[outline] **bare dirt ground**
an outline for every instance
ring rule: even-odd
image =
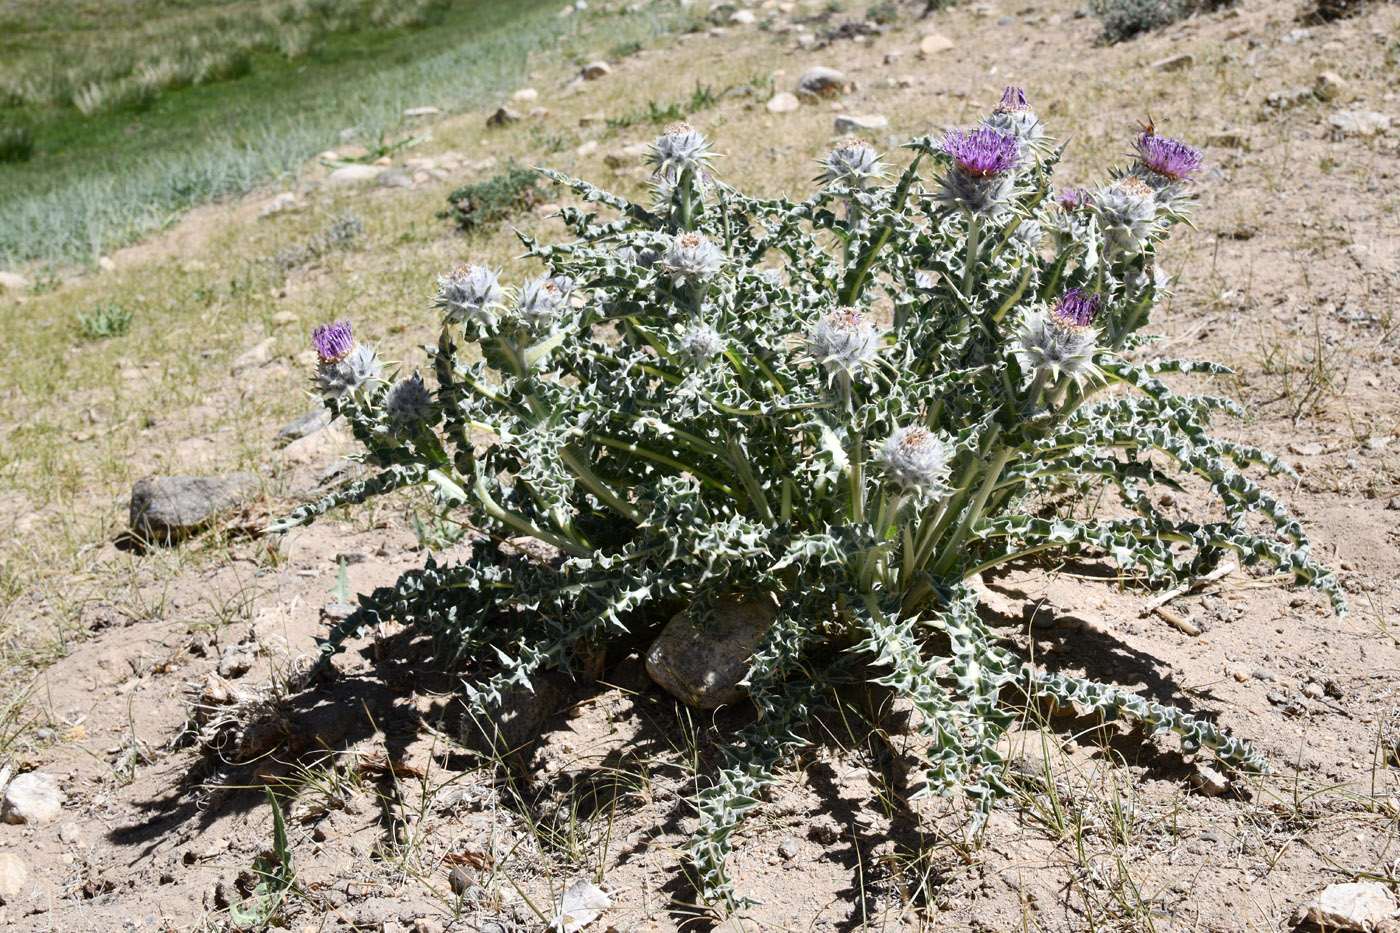
[[[1317,597],[1242,570],[1167,602],[1096,563],[1027,565],[996,581],[987,612],[1005,638],[1049,665],[1119,683],[1210,716],[1266,753],[1275,772],[1208,795],[1177,748],[1058,710],[1029,709],[1009,748],[1014,791],[978,840],[966,839],[958,803],[909,800],[905,775],[914,742],[880,696],[857,696],[814,727],[814,741],[741,835],[732,869],[739,889],[761,901],[730,922],[754,930],[1291,930],[1294,910],[1332,881],[1400,879],[1400,319],[1400,189],[1396,131],[1349,136],[1331,122],[1338,111],[1377,111],[1396,117],[1400,8],[1300,30],[1293,4],[1249,1],[1110,49],[1094,46],[1097,25],[1065,2],[945,11],[869,41],[798,51],[788,37],[738,29],[694,36],[622,61],[609,81],[551,102],[559,126],[659,86],[679,96],[694,79],[773,69],[782,91],[810,64],[837,65],[857,82],[844,108],[888,115],[894,138],[971,120],[1011,82],[1028,87],[1051,126],[1076,137],[1065,171],[1086,181],[1124,151],[1133,120],[1151,111],[1166,132],[1209,140],[1194,232],[1165,248],[1179,294],[1158,319],[1176,354],[1224,360],[1238,372],[1215,387],[1246,402],[1252,417],[1220,429],[1287,456],[1302,480],[1271,483],[1342,576],[1352,614],[1338,620]],[[0,906],[0,926],[24,931],[227,929],[274,834],[266,787],[284,800],[296,883],[274,921],[292,930],[541,930],[570,881],[590,877],[613,895],[595,930],[640,931],[708,926],[676,853],[694,823],[687,798],[719,759],[718,745],[750,711],[690,712],[650,684],[636,655],[614,659],[598,684],[555,683],[541,738],[498,765],[471,749],[471,718],[426,639],[389,628],[352,644],[331,679],[300,689],[316,644],[346,596],[390,582],[425,556],[403,510],[368,510],[273,541],[255,531],[311,489],[344,448],[334,434],[262,462],[276,495],[182,548],[142,553],[89,541],[85,583],[70,583],[83,630],[48,667],[22,679],[0,766],[55,774],[68,799],[57,823],[0,827],[0,847],[28,866],[22,892]],[[734,100],[694,119],[721,141],[727,181],[794,190],[831,130],[825,104],[783,116]],[[197,224],[252,223],[251,210],[209,210],[124,262],[213,261]],[[134,438],[130,456],[152,468],[223,468],[226,439],[192,429],[183,449],[159,458]],[[245,404],[248,392],[295,394],[301,372],[285,359],[261,370],[260,387],[213,385],[200,404],[216,409]],[[1325,70],[1346,82],[1336,98],[1270,107],[1269,93],[1310,87]],[[16,594],[6,617],[38,630],[53,610],[54,590]],[[17,498],[7,532],[23,540],[53,518]],[[916,55],[921,30],[948,34],[955,49],[923,60]],[[450,256],[461,245],[443,232],[414,256]],[[598,156],[583,152],[573,170],[606,178]],[[120,511],[108,489],[91,494],[85,507]],[[351,257],[346,270],[380,267],[392,258]],[[1161,71],[1156,61],[1189,53],[1184,71]],[[781,155],[791,177],[758,172]],[[1165,504],[1187,513],[1199,504],[1186,494]],[[645,138],[634,128],[604,147]]]

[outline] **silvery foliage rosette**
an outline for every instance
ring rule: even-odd
[[[662,179],[670,199],[654,210],[550,171],[585,204],[559,213],[577,239],[556,245],[524,240],[548,275],[570,283],[569,299],[545,316],[522,312],[509,289],[488,314],[459,315],[444,297],[445,324],[426,370],[433,404],[413,427],[385,416],[382,387],[326,400],[363,441],[372,476],[292,515],[280,528],[307,522],[331,508],[407,486],[427,485],[480,534],[466,563],[426,566],[369,595],[324,646],[328,657],[349,634],[390,616],[434,633],[442,656],[465,664],[474,701],[491,704],[548,669],[595,663],[609,641],[649,633],[683,607],[704,624],[717,600],[744,597],[775,601],[780,613],[753,657],[747,682],[758,715],[725,751],[729,764],[697,798],[701,824],[688,849],[706,895],[730,908],[740,900],[724,870],[733,832],[781,760],[807,741],[804,727],[835,685],[870,675],[914,702],[929,736],[923,793],[964,796],[977,826],[1006,791],[998,740],[1017,717],[1007,691],[1141,722],[1150,733],[1176,733],[1187,754],[1207,749],[1231,768],[1264,768],[1252,747],[1191,714],[1117,687],[1045,670],[1000,645],[977,615],[973,576],[1041,552],[1109,558],[1127,575],[1172,584],[1196,579],[1232,552],[1246,565],[1267,564],[1343,604],[1333,575],[1314,561],[1304,529],[1248,473],[1292,473],[1272,454],[1209,434],[1213,413],[1240,413],[1230,400],[1173,391],[1159,376],[1227,371],[1216,364],[1156,357],[1143,328],[1166,283],[1153,269],[1158,245],[1183,218],[1188,179],[1153,179],[1146,163],[1104,177],[1150,188],[1151,220],[1126,227],[1080,197],[1069,224],[1051,183],[1061,153],[1043,133],[1007,142],[989,126],[913,140],[899,176],[858,185],[823,179],[805,200],[758,199],[705,177],[703,158]],[[1156,485],[1211,493],[1213,513],[1185,520],[1159,512],[1150,489]],[[1101,488],[1115,504],[1086,514],[1076,503]],[[543,541],[554,559],[531,558],[515,542]],[[1072,352],[1049,353],[1035,342],[1063,338]],[[1057,232],[1045,243],[1023,231]]]

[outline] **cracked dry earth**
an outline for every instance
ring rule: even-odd
[[[898,132],[967,119],[1006,82],[1061,89],[1048,114],[1089,142],[1123,136],[1130,112],[1171,110],[1175,126],[1216,130],[1192,232],[1163,250],[1182,285],[1159,319],[1171,354],[1221,359],[1237,370],[1214,387],[1247,403],[1250,420],[1221,423],[1221,432],[1285,454],[1300,477],[1269,482],[1340,573],[1352,614],[1334,618],[1319,598],[1244,568],[1166,600],[1096,562],[1026,564],[988,582],[987,617],[1006,639],[1044,664],[1109,680],[1214,717],[1267,754],[1274,773],[1217,786],[1174,746],[1055,709],[1031,708],[1007,745],[1013,796],[997,809],[980,840],[966,840],[955,801],[910,801],[906,775],[919,741],[901,708],[878,696],[857,696],[814,725],[814,740],[741,834],[732,867],[739,889],[760,901],[730,922],[755,930],[1291,930],[1293,912],[1328,883],[1400,876],[1400,458],[1396,135],[1346,136],[1330,120],[1337,110],[1398,111],[1393,53],[1400,13],[1393,5],[1299,34],[1293,6],[1252,1],[1108,50],[1092,46],[1094,26],[1061,2],[1018,13],[1007,26],[973,8],[940,12],[935,23],[957,46],[948,58],[917,59],[918,28],[804,53],[770,37],[693,36],[667,61],[644,55],[619,66],[616,81],[660,80],[660,72],[743,55],[794,76],[810,64],[835,63],[858,80],[847,109],[886,112]],[[316,645],[345,595],[388,583],[425,557],[400,514],[387,512],[308,528],[279,543],[248,534],[252,519],[207,534],[224,558],[184,563],[177,552],[96,551],[94,574],[133,582],[82,609],[87,636],[36,677],[22,733],[0,764],[56,775],[67,800],[57,822],[0,828],[0,849],[24,860],[27,880],[0,908],[0,926],[25,931],[226,929],[274,835],[265,787],[283,799],[296,884],[275,921],[292,930],[540,930],[574,878],[598,880],[614,903],[593,928],[638,931],[707,926],[676,852],[694,824],[686,798],[719,760],[718,745],[750,711],[689,712],[649,683],[636,654],[611,659],[598,683],[550,682],[545,705],[512,709],[515,738],[542,731],[496,766],[472,749],[473,721],[426,640],[390,627],[350,644],[331,678],[300,688]],[[734,104],[717,112],[734,166],[766,158],[741,140],[774,131],[774,116]],[[1279,110],[1264,102],[1271,91],[1310,84],[1324,70],[1340,71],[1350,88],[1342,98]],[[805,111],[790,123],[792,139],[817,138],[831,116]],[[338,451],[328,443],[285,487],[305,487]],[[1071,90],[1098,82],[1104,109],[1076,113]],[[1163,75],[1150,64],[1183,51],[1195,57],[1188,73]],[[1204,501],[1190,490],[1163,497],[1162,506],[1188,515]],[[21,595],[15,611],[41,612],[40,599]]]

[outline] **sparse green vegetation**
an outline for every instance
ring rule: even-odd
[[[21,162],[29,160],[33,154],[34,144],[32,133],[24,126],[8,126],[0,128],[0,163]]]
[[[448,196],[449,210],[440,213],[440,217],[450,217],[463,232],[471,232],[477,229],[494,225],[513,215],[530,210],[540,199],[538,172],[521,168],[512,164],[503,172],[486,181],[467,185],[452,191]]]
[[[100,340],[125,335],[129,331],[133,313],[121,307],[114,301],[110,300],[97,306],[89,312],[80,312],[77,317],[78,330],[83,337],[90,340]]]

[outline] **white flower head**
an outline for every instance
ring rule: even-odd
[[[877,358],[880,348],[879,334],[863,313],[853,308],[843,307],[822,317],[813,328],[807,339],[806,346],[808,354],[831,373],[850,372]]]
[[[338,399],[357,390],[383,381],[381,377],[382,364],[373,348],[358,344],[340,360],[327,360],[320,363],[312,380],[318,390],[324,397]]]
[[[483,266],[465,263],[438,278],[439,295],[436,303],[446,310],[448,321],[460,322],[470,319],[489,326],[496,323],[502,295],[502,289],[499,283],[499,273]]]
[[[1098,190],[1093,196],[1092,207],[1108,245],[1112,250],[1129,253],[1138,253],[1151,234],[1157,215],[1157,199],[1154,190],[1140,178],[1129,174]]]
[[[706,325],[697,325],[685,333],[680,340],[679,352],[697,365],[705,364],[724,351],[724,341],[717,331]]]
[[[684,122],[677,122],[667,126],[653,143],[649,153],[649,160],[657,177],[671,183],[678,181],[686,171],[691,171],[697,179],[703,179],[709,166],[709,159],[713,156],[709,142],[703,134]]]
[[[410,376],[399,380],[390,387],[385,396],[384,403],[385,414],[392,420],[404,424],[411,424],[426,420],[432,409],[432,400],[428,389],[419,373],[415,372]]]
[[[692,281],[703,281],[718,273],[723,261],[723,256],[719,248],[701,233],[688,232],[676,236],[668,248],[664,260],[665,268],[677,277]]]
[[[845,140],[819,161],[824,170],[823,177],[817,180],[863,190],[867,189],[884,176],[886,165],[882,163],[876,150],[862,139],[852,137]]]
[[[521,321],[531,327],[547,326],[551,324],[568,301],[573,285],[573,280],[565,276],[551,276],[545,274],[527,282],[522,286],[517,304],[517,312]]]
[[[904,491],[926,496],[947,491],[946,481],[954,451],[952,445],[946,440],[921,426],[909,426],[897,430],[880,445],[876,457],[889,481]]]

